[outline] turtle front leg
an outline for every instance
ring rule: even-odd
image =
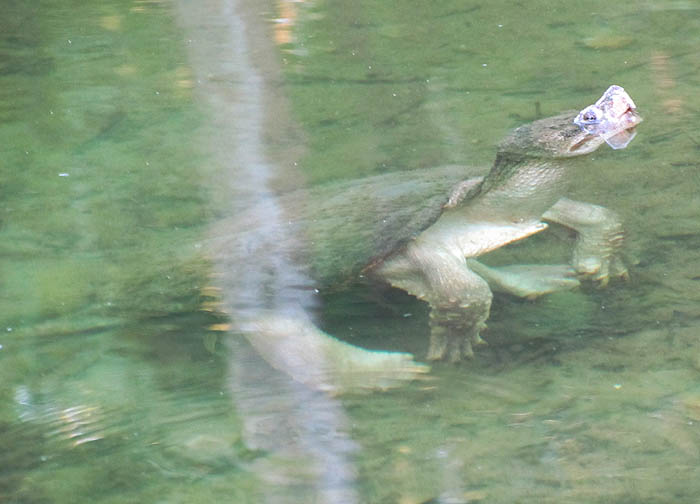
[[[474,357],[473,347],[477,345],[484,345],[487,343],[480,337],[480,331],[486,327],[485,321],[488,317],[488,309],[479,311],[481,315],[476,322],[472,321],[465,323],[445,323],[445,311],[432,309],[430,316],[430,344],[426,360],[444,360],[454,363],[459,362],[465,358],[470,359]],[[464,309],[461,316],[465,315]]]
[[[469,269],[464,258],[446,251],[412,242],[405,251],[390,259],[382,265],[379,272],[388,282],[427,302],[430,306],[430,343],[427,360],[444,360],[456,362],[473,356],[473,345],[485,343],[480,336],[480,332],[486,325],[492,299],[492,293],[486,281]]]
[[[628,278],[628,271],[620,256],[623,243],[624,231],[620,219],[613,211],[597,205],[562,198],[543,215],[544,219],[557,223],[572,229],[578,234],[572,260],[572,265],[579,275],[590,278],[600,286],[605,287],[611,277]]]
[[[459,263],[452,269],[447,269],[444,264],[439,272],[428,272],[427,277],[431,279],[429,296],[424,297],[430,305],[430,326],[431,330],[428,360],[446,360],[450,362],[458,362],[465,358],[473,358],[473,346],[484,343],[479,332],[486,327],[486,320],[488,319],[492,300],[492,293],[486,281],[467,267],[466,263],[455,261]]]

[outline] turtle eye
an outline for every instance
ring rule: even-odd
[[[586,111],[583,116],[583,120],[588,122],[592,122],[597,120],[597,116],[596,116],[595,112],[591,111]]]

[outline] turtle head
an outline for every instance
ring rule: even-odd
[[[589,106],[578,112],[568,112],[552,117],[539,120],[515,129],[500,146],[499,152],[512,157],[521,156],[525,158],[565,158],[589,154],[599,148],[603,143],[607,143],[614,149],[621,149],[626,147],[636,135],[636,127],[642,120],[636,110],[635,104],[622,87],[614,85],[609,87],[600,99],[593,105]]]
[[[605,143],[604,139],[598,135],[592,134],[582,129],[573,122],[578,113],[574,111],[535,121],[517,128],[499,145],[499,154],[506,154],[510,157],[535,158],[541,159],[574,157],[591,153]]]

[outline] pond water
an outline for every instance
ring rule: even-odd
[[[696,503],[700,488],[700,135],[694,127],[700,117],[700,3],[680,0],[566,3],[538,0],[515,6],[510,2],[330,0],[171,0],[5,2],[0,28],[0,503],[128,502],[509,503]],[[242,260],[212,252],[228,225],[255,202],[271,200],[258,217],[262,237],[284,216],[274,202],[276,193],[453,163],[488,168],[498,142],[510,129],[533,119],[592,104],[610,84],[620,84],[631,93],[645,121],[627,150],[599,149],[577,171],[570,196],[614,209],[625,221],[629,282],[612,281],[606,289],[584,288],[527,301],[496,295],[485,339],[474,360],[456,365],[437,363],[422,378],[383,392],[334,395],[311,390],[270,367],[236,330],[231,305],[290,295],[267,282],[270,269],[287,273],[282,287],[307,281],[288,257],[273,249]],[[361,285],[342,291],[306,291],[307,308],[327,331],[358,347],[412,352],[420,362],[427,351],[428,307],[402,292]],[[569,236],[554,229],[494,254],[488,262],[535,261],[568,254]]]

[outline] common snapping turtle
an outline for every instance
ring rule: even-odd
[[[380,386],[425,370],[406,354],[365,351],[334,339],[314,326],[307,315],[314,310],[316,290],[363,278],[385,281],[429,303],[431,310],[429,360],[458,361],[473,354],[472,344],[482,342],[479,334],[489,314],[493,288],[528,297],[578,285],[578,277],[588,277],[604,285],[609,278],[628,274],[618,255],[623,230],[615,214],[601,207],[563,198],[567,185],[567,173],[575,158],[593,152],[605,142],[618,149],[628,145],[640,120],[632,100],[620,86],[611,86],[597,103],[577,113],[566,113],[517,128],[501,143],[492,170],[483,178],[471,178],[480,171],[457,166],[395,173],[330,184],[267,199],[230,221],[218,233],[220,271],[228,297],[224,299],[236,327],[273,366],[283,370],[299,381],[323,388],[336,389],[357,385]],[[488,268],[473,258],[547,228],[543,219],[569,227],[579,233],[571,265]]]

